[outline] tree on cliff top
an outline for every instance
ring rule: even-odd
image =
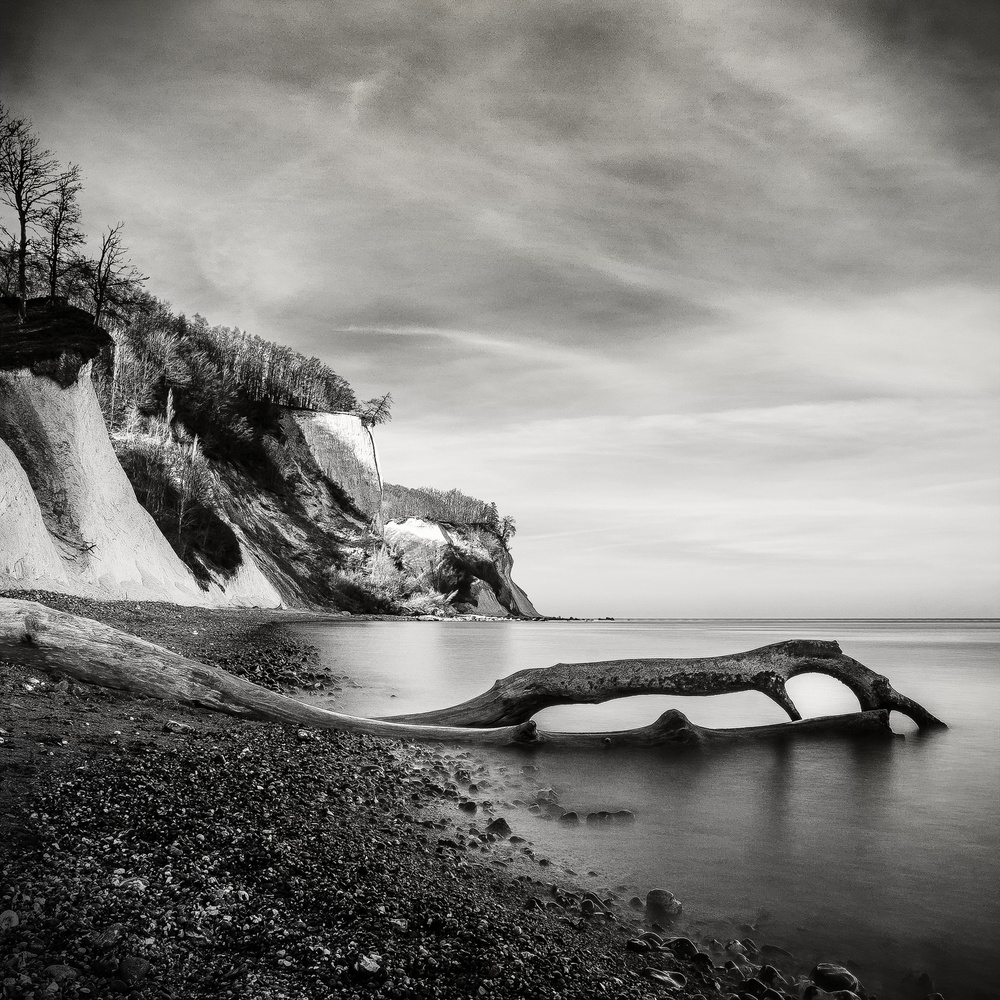
[[[147,280],[131,263],[127,256],[128,252],[121,240],[121,233],[125,222],[119,222],[103,233],[100,252],[97,259],[83,262],[83,281],[92,298],[94,306],[94,325],[99,326],[109,308],[124,305],[138,290],[140,285]]]
[[[50,151],[42,148],[29,120],[14,117],[4,105],[0,104],[0,201],[13,209],[17,219],[17,232],[11,233],[3,226],[3,233],[12,240],[17,266],[17,295],[19,302],[19,316],[22,323],[26,317],[27,287],[27,267],[29,252],[29,232],[39,229],[45,212],[57,191],[70,172],[60,172],[58,162]]]
[[[78,273],[80,262],[76,254],[77,248],[84,242],[84,234],[81,228],[81,211],[76,197],[82,187],[80,180],[80,168],[72,164],[61,174],[49,203],[42,212],[39,227],[44,238],[40,254],[43,259],[48,285],[49,298],[55,300],[62,282],[72,273]]]
[[[357,413],[364,425],[368,427],[377,426],[391,421],[392,394],[387,392],[381,397],[375,397],[357,405]]]

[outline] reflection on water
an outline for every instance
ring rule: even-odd
[[[566,662],[628,657],[720,655],[798,636],[838,639],[846,653],[871,666],[951,725],[947,732],[862,742],[827,741],[748,747],[714,753],[622,750],[587,753],[533,753],[539,783],[557,788],[562,806],[579,811],[630,809],[638,815],[633,826],[567,828],[520,812],[507,816],[512,826],[546,853],[578,870],[598,869],[609,883],[668,887],[684,900],[693,924],[711,928],[715,921],[762,922],[756,935],[810,958],[853,962],[887,996],[905,971],[927,970],[945,996],[994,996],[995,929],[1000,923],[1000,787],[998,719],[1000,712],[1000,633],[995,622],[652,622],[602,623],[346,623],[304,629],[335,667],[363,684],[336,697],[336,708],[353,713],[379,715],[428,709],[462,701],[514,670]],[[698,724],[719,727],[784,721],[782,710],[761,694],[752,692],[705,698],[634,697],[598,706],[565,706],[538,713],[542,728],[568,730],[622,729],[649,723],[668,707],[677,707]],[[791,696],[805,716],[858,710],[856,699],[837,681],[809,674],[788,684]]]

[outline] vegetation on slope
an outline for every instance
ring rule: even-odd
[[[460,526],[481,527],[493,532],[506,546],[516,533],[516,525],[513,516],[501,516],[495,503],[483,501],[468,495],[456,488],[445,491],[430,487],[412,488],[387,483],[383,484],[383,515],[385,521],[402,520],[413,517]]]

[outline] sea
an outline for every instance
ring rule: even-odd
[[[835,738],[679,753],[670,750],[476,751],[508,766],[521,758],[537,767],[536,781],[557,791],[562,807],[580,812],[630,810],[637,816],[633,825],[567,827],[520,810],[504,812],[513,829],[558,865],[576,872],[597,871],[595,886],[626,886],[641,897],[649,887],[669,888],[684,904],[684,930],[703,937],[746,937],[784,948],[801,960],[846,963],[881,997],[906,997],[907,983],[924,971],[947,1000],[1000,997],[1000,620],[881,620],[343,621],[295,626],[331,669],[351,679],[342,690],[317,699],[328,707],[355,715],[386,716],[453,705],[488,689],[495,679],[524,668],[618,658],[715,656],[794,638],[836,639],[847,654],[888,677],[892,684],[947,723],[948,729],[922,733],[907,719],[893,712],[894,739]],[[542,730],[605,731],[645,726],[668,708],[679,708],[696,724],[724,729],[786,721],[783,711],[761,693],[747,692],[709,697],[641,696],[590,706],[550,707],[534,717]],[[809,674],[790,681],[788,692],[805,718],[860,710],[854,694],[833,678]]]

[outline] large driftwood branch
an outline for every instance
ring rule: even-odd
[[[888,680],[850,657],[844,655],[836,641],[790,640],[727,656],[674,659],[632,659],[556,665],[541,669],[524,669],[496,681],[489,691],[450,708],[391,717],[398,722],[460,726],[498,726],[522,723],[544,708],[565,704],[596,704],[622,697],[653,694],[712,695],[755,690],[765,694],[783,708],[793,721],[801,719],[784,686],[791,677],[810,672],[826,674],[842,682],[858,697],[862,711],[895,710],[907,715],[922,728],[945,726],[921,706],[893,689]]]
[[[80,681],[230,714],[319,729],[348,731],[395,739],[491,745],[551,746],[579,748],[618,746],[702,746],[766,739],[837,735],[891,735],[887,711],[872,711],[778,725],[720,730],[705,729],[690,723],[682,713],[670,710],[649,726],[623,732],[588,734],[542,732],[529,720],[499,727],[481,728],[468,724],[443,725],[353,717],[329,711],[265,689],[225,671],[192,660],[92,620],[59,612],[33,602],[0,599],[0,656],[52,675],[64,675]],[[580,697],[579,701],[603,701],[608,699]]]

